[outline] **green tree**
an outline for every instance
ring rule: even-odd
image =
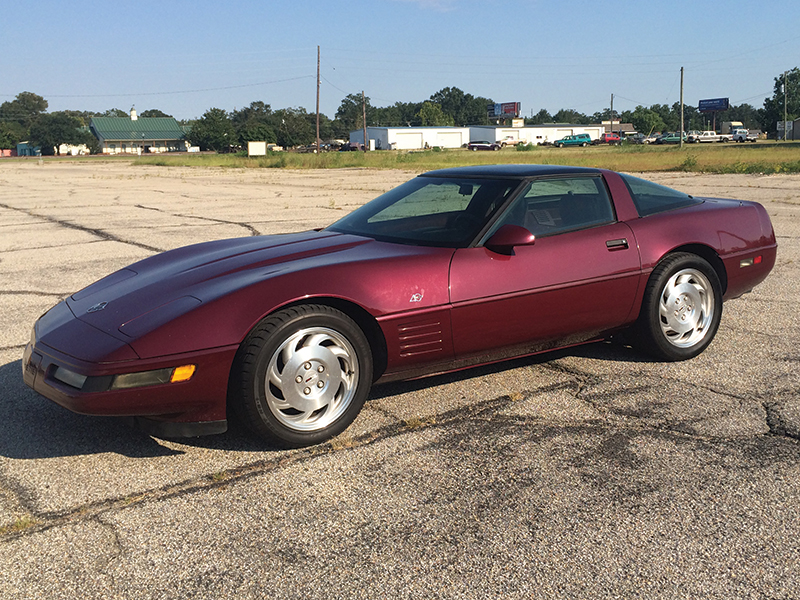
[[[666,129],[664,121],[658,113],[650,108],[638,105],[631,114],[630,121],[638,132],[644,133],[649,135],[654,132],[660,132]]]
[[[454,124],[460,126],[488,124],[487,107],[492,101],[486,98],[473,96],[455,87],[447,87],[433,94],[430,98],[431,102],[439,105],[444,113],[452,117]]]
[[[271,143],[275,143],[277,139],[273,124],[271,123],[272,111],[270,106],[261,101],[254,101],[249,106],[231,112],[231,120],[239,142],[244,146],[249,141],[265,141]]]
[[[6,134],[22,142],[29,134],[29,129],[36,119],[45,112],[49,103],[42,97],[30,92],[20,92],[13,101],[3,102],[0,106],[0,123],[8,126],[5,130]]]
[[[591,123],[591,119],[586,115],[573,109],[562,109],[553,115],[554,122],[559,123],[582,124],[587,124]]]
[[[800,118],[800,69],[796,67],[786,72],[786,78],[783,73],[774,78],[774,91],[772,97],[765,99],[761,122],[764,131],[773,136],[777,135],[777,122],[784,120],[784,102],[786,106],[786,118],[791,121]],[[786,85],[786,93],[784,93],[784,78]]]
[[[111,108],[98,115],[104,117],[129,117],[130,113],[117,108]]]
[[[397,102],[390,107],[376,109],[376,117],[377,123],[383,126],[408,127],[421,125],[419,114],[423,103],[419,102]]]
[[[169,117],[173,116],[165,113],[158,109],[149,109],[142,112],[139,116],[144,118],[161,117],[161,118],[165,117]]]
[[[0,148],[15,148],[17,143],[25,141],[28,136],[27,131],[23,126],[15,122],[4,122],[0,121]]]
[[[420,122],[424,126],[454,126],[454,120],[452,116],[444,113],[441,107],[433,102],[425,101],[422,106],[418,114]]]
[[[193,145],[197,145],[203,150],[225,151],[237,143],[236,134],[226,111],[218,108],[211,108],[203,114],[203,116],[192,124],[191,130],[187,137]]]
[[[524,119],[527,125],[535,125],[540,124],[553,123],[554,121],[552,115],[545,109],[543,108],[532,117]]]
[[[335,120],[335,127],[336,135],[347,138],[350,132],[362,128],[363,116],[362,103],[366,107],[366,123],[368,126],[375,123],[375,109],[371,106],[369,97],[366,97],[363,103],[361,94],[348,94],[342,101],[336,113]]]
[[[271,120],[277,137],[277,143],[282,146],[287,147],[291,147],[311,144],[315,142],[316,134],[316,115],[307,113],[304,108],[287,108],[275,111]]]
[[[76,118],[62,112],[40,115],[31,126],[29,140],[32,145],[41,147],[42,154],[49,155],[56,153],[59,144],[80,144],[86,139],[81,128],[81,122]]]

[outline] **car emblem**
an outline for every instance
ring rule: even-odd
[[[108,302],[103,301],[88,308],[86,312],[89,313],[97,312],[102,310],[107,306]]]
[[[423,299],[423,293],[416,293],[411,296],[410,301],[410,302],[414,303],[419,302]]]

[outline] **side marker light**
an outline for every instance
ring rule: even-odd
[[[176,367],[173,372],[170,379],[170,383],[182,382],[190,380],[196,370],[196,365],[190,365],[187,365]]]

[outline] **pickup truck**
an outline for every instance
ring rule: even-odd
[[[758,139],[756,133],[751,133],[746,129],[736,129],[731,132],[731,141],[736,142],[751,142],[755,143]]]
[[[526,144],[526,141],[523,139],[515,138],[511,136],[507,136],[498,142],[502,147],[509,146],[515,146],[519,144]]]
[[[726,134],[724,135],[720,135],[713,131],[704,131],[700,132],[696,132],[695,135],[691,135],[687,140],[688,142],[693,143],[725,142],[729,141],[730,137]]]

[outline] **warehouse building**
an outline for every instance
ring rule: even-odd
[[[502,143],[510,140],[514,143],[529,143],[539,145],[551,143],[568,135],[587,133],[592,140],[599,139],[606,128],[601,124],[584,125],[572,124],[547,124],[518,127],[486,126],[452,127],[366,127],[370,150],[417,150],[434,147],[449,148],[460,148],[472,141],[484,141]],[[364,143],[363,129],[350,132],[350,143],[359,146]]]
[[[466,144],[470,141],[470,128],[466,127],[367,127],[367,136],[370,150],[415,150],[433,147],[452,148],[459,148]],[[360,145],[364,143],[363,130],[357,130],[350,133],[350,143]]]

